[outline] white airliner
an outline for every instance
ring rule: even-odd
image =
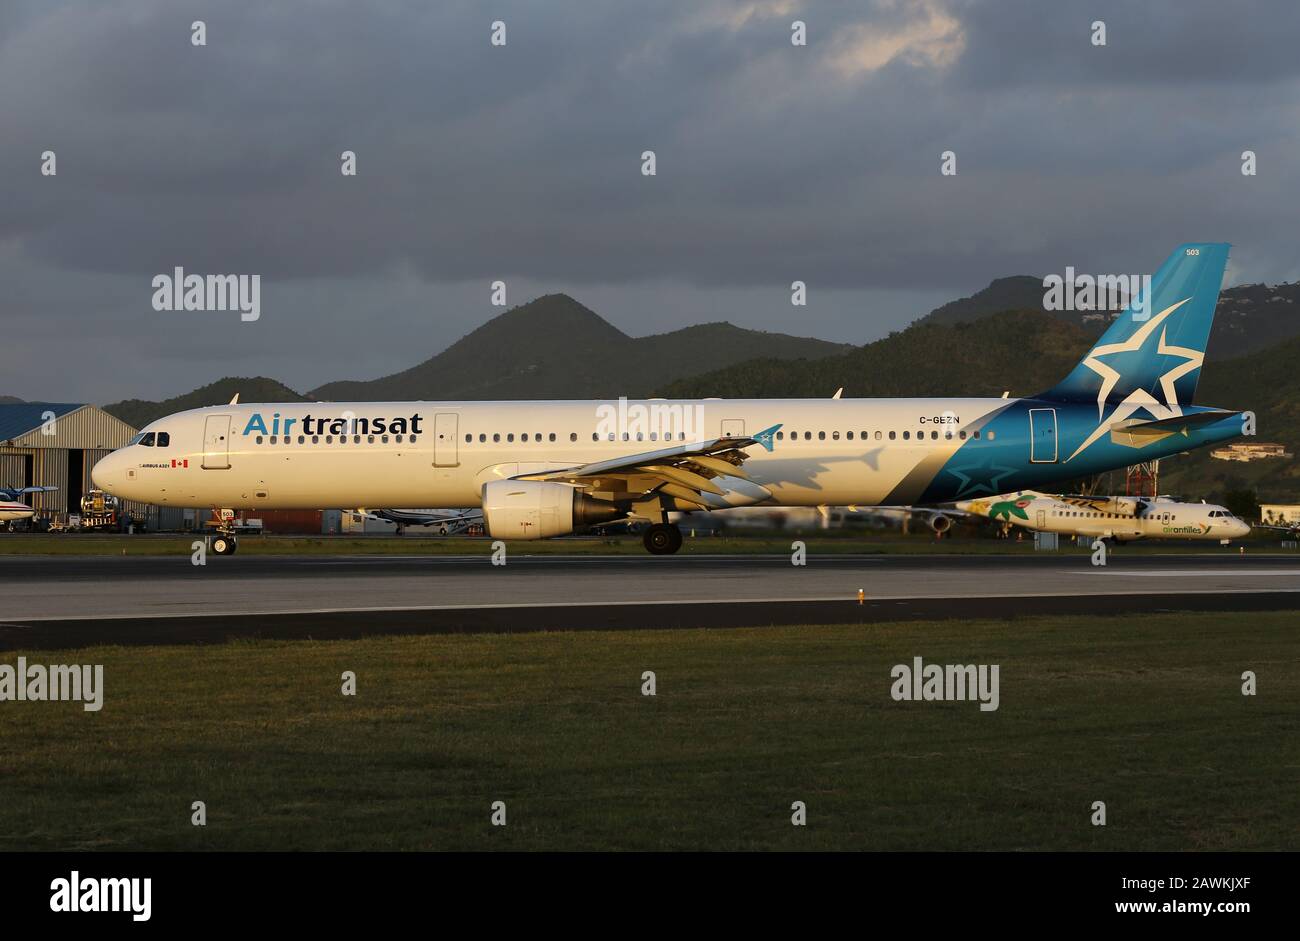
[[[93,469],[95,485],[126,499],[163,505],[263,509],[315,509],[335,507],[482,507],[486,530],[494,537],[536,540],[618,520],[648,520],[644,541],[650,553],[671,553],[681,547],[681,533],[668,513],[753,505],[820,506],[933,505],[1049,485],[1237,438],[1244,432],[1241,413],[1191,405],[1228,253],[1224,243],[1181,245],[1155,275],[1150,298],[1137,298],[1062,383],[1032,398],[839,399],[237,404],[184,411],[151,423],[126,446],[103,458]],[[235,551],[234,538],[226,531],[212,545],[218,555]]]
[[[1185,503],[1165,499],[1122,496],[1054,496],[1030,491],[984,499],[957,502],[953,505],[959,511],[1036,531],[1099,538],[1123,542],[1146,538],[1229,541],[1247,536],[1252,528],[1222,506],[1200,503]]]

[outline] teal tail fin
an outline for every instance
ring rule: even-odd
[[[1203,361],[1230,247],[1227,243],[1188,243],[1177,248],[1153,276],[1149,291],[1134,297],[1085,357],[1062,382],[1038,397],[1058,401],[1120,401],[1144,390],[1155,401],[1173,405],[1191,404]]]

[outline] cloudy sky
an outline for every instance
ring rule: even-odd
[[[1149,273],[1183,240],[1233,241],[1229,282],[1297,280],[1300,181],[1300,5],[1290,0],[1084,0],[1066,5],[1025,0],[878,0],[874,2],[427,0],[6,0],[0,7],[0,394],[92,403],[178,394],[225,375],[270,375],[304,391],[329,380],[377,377],[417,363],[492,317],[489,282],[506,280],[510,305],[564,290],[633,336],[715,320],[860,344],[1003,275],[1052,272]],[[193,273],[262,275],[262,319],[242,324],[237,313],[154,311],[151,280],[178,265]],[[808,307],[790,307],[789,283],[808,283]],[[357,176],[340,174],[341,151],[357,153]],[[807,23],[807,46],[790,44],[792,21]],[[940,175],[941,153],[956,152],[957,176]],[[1241,175],[1242,151],[1257,153],[1257,176]],[[641,175],[642,151],[656,152],[657,176]],[[56,152],[57,176],[41,175],[42,152]],[[191,44],[193,21],[205,21],[207,46]],[[503,48],[489,42],[496,19],[507,24]],[[1106,22],[1106,46],[1093,45],[1093,21]]]

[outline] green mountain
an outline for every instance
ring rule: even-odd
[[[828,397],[842,386],[846,397],[975,395],[988,396],[1032,394],[1049,387],[1067,373],[1091,343],[1084,330],[1034,311],[1011,311],[993,315],[976,322],[951,324],[919,323],[848,353],[810,361],[756,360],[663,385],[654,394],[670,397]]]
[[[6,395],[0,395],[0,404],[23,404],[24,400],[20,398]]]
[[[1221,292],[1207,350],[1207,361],[1219,361],[1267,349],[1300,333],[1300,282],[1275,285],[1250,284],[1227,288]],[[1030,276],[1016,276],[995,280],[976,294],[941,305],[916,323],[947,325],[975,322],[994,313],[1013,309],[1041,311],[1056,319],[1078,326],[1091,336],[1099,336],[1112,319],[1108,313],[1087,311],[1044,310],[1042,303],[1045,292],[1041,279]]]
[[[435,356],[407,370],[375,380],[331,382],[308,393],[314,398],[336,401],[545,399],[639,397],[665,382],[755,357],[812,358],[836,354],[852,348],[848,345],[744,329],[725,323],[711,323],[649,337],[631,338],[567,295],[558,294],[541,297],[501,314]]]
[[[237,392],[243,402],[294,402],[311,400],[278,382],[264,377],[248,378],[231,377],[222,379],[189,393],[160,402],[133,399],[103,406],[104,410],[137,429],[165,415],[184,410],[229,403]]]

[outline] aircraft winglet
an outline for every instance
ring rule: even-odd
[[[767,428],[752,435],[753,440],[761,445],[769,452],[773,451],[775,433],[783,426],[782,422]]]

